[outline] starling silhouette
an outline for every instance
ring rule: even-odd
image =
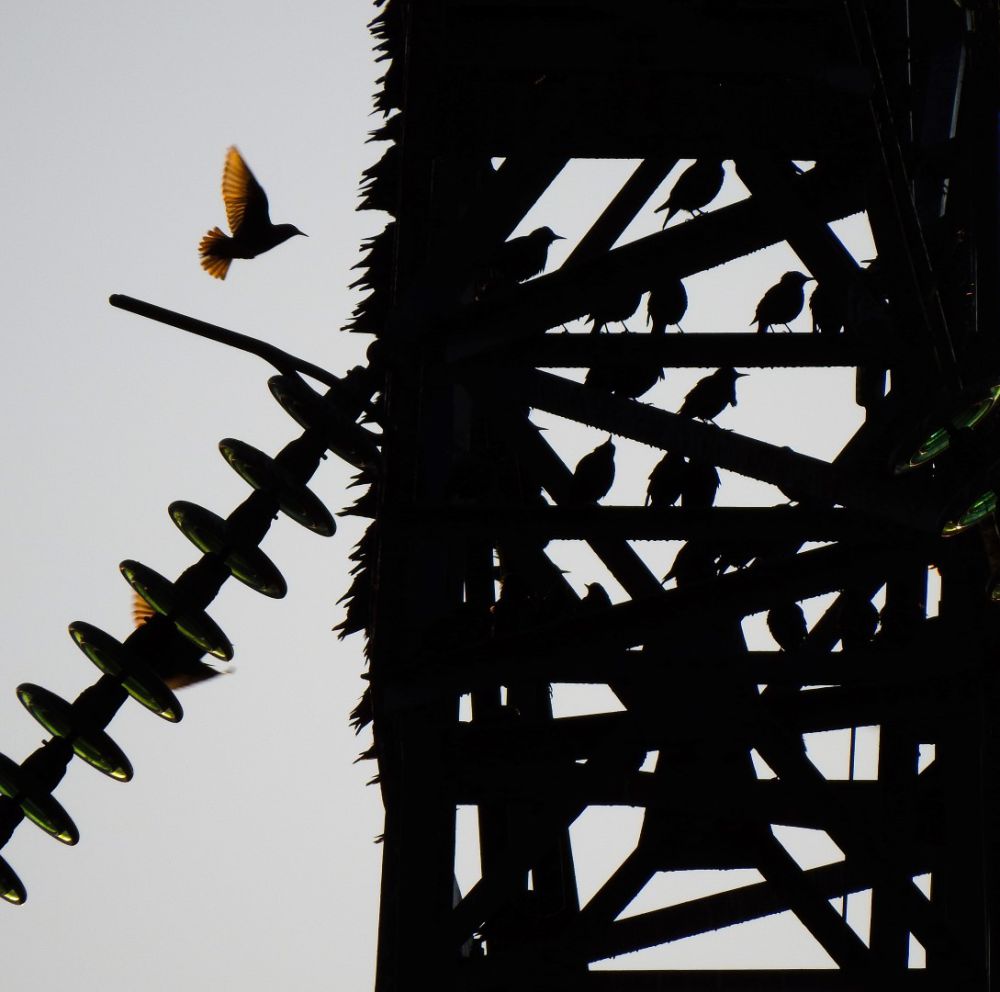
[[[653,469],[648,478],[646,505],[655,508],[674,506],[681,496],[687,471],[687,461],[682,454],[668,451]]]
[[[661,581],[665,583],[674,578],[678,587],[708,581],[716,577],[717,571],[716,566],[717,552],[712,546],[700,541],[687,541],[679,550],[670,569]]]
[[[843,650],[851,650],[865,647],[872,641],[879,624],[879,611],[868,598],[852,589],[842,595],[839,606],[838,626]]]
[[[490,266],[491,275],[490,283],[520,283],[542,272],[546,265],[549,247],[554,241],[564,239],[546,226],[536,229],[527,235],[512,239],[501,245],[492,258]]]
[[[595,582],[586,584],[586,594],[580,601],[580,608],[589,611],[612,607],[612,603],[609,595],[602,584]]]
[[[664,379],[663,369],[660,365],[647,362],[634,362],[614,365],[610,364],[591,367],[585,379],[585,385],[595,388],[600,388],[626,398],[637,399],[655,386],[658,381]]]
[[[591,504],[599,502],[610,490],[615,476],[615,465],[614,461],[615,449],[610,434],[608,440],[580,459],[574,470],[569,493],[570,501],[575,504]]]
[[[848,296],[847,287],[841,283],[826,281],[818,284],[810,297],[809,303],[814,333],[838,334],[843,331],[847,320]]]
[[[688,464],[681,488],[681,506],[688,509],[707,509],[713,505],[717,491],[720,485],[720,480],[716,467],[708,462],[691,459]]]
[[[651,288],[647,302],[647,316],[651,334],[664,334],[667,326],[676,326],[681,331],[680,322],[687,310],[688,300],[683,282],[678,278],[660,281]]]
[[[205,235],[199,245],[202,267],[215,278],[225,279],[233,258],[250,259],[275,247],[295,235],[305,235],[292,224],[272,224],[269,217],[269,208],[267,196],[234,145],[229,148],[224,169],[222,190],[231,237],[226,236],[220,228],[215,227]]]
[[[800,648],[805,641],[808,631],[804,614],[801,606],[796,602],[792,601],[773,607],[766,616],[767,627],[775,641],[783,651],[790,652]]]
[[[788,323],[799,315],[803,307],[804,301],[803,285],[814,278],[797,271],[790,271],[783,274],[779,282],[767,290],[758,303],[754,317],[750,323],[757,323],[758,333],[764,333],[771,325],[782,324],[789,331]]]
[[[699,159],[686,169],[676,181],[666,201],[653,212],[667,211],[662,227],[665,227],[673,215],[682,209],[695,216],[716,197],[722,188],[725,176],[722,161]]]
[[[746,374],[739,373],[733,368],[722,368],[701,380],[686,394],[685,399],[679,411],[680,414],[703,420],[713,420],[729,405],[736,406],[736,380]]]
[[[206,664],[201,660],[204,656],[204,651],[182,635],[177,634],[152,641],[144,650],[142,659],[167,687],[174,690],[212,678],[226,672]],[[132,594],[132,617],[137,628],[157,616],[156,611],[136,593]]]
[[[630,288],[605,286],[593,297],[591,304],[592,309],[589,319],[592,323],[591,333],[599,333],[608,323],[622,323],[636,312],[641,300],[641,291]]]

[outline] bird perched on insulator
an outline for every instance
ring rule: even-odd
[[[645,505],[655,508],[670,507],[677,503],[681,496],[687,471],[687,462],[684,456],[678,452],[667,452],[662,459],[658,462],[649,475]]]
[[[592,324],[591,333],[598,333],[610,323],[620,323],[627,330],[623,322],[635,313],[639,306],[642,294],[638,289],[605,285],[592,295],[589,320]]]
[[[488,281],[490,286],[507,283],[519,283],[539,274],[545,269],[549,247],[555,241],[564,239],[546,226],[534,230],[527,235],[511,239],[500,246],[494,254],[489,264],[490,275]]]
[[[797,271],[790,271],[783,274],[778,283],[768,289],[759,301],[751,325],[756,322],[758,333],[763,333],[774,324],[781,324],[789,331],[788,323],[800,314],[804,304],[804,284],[814,278]]]
[[[736,372],[735,368],[721,368],[699,381],[686,395],[683,404],[677,413],[694,418],[711,421],[723,411],[727,405],[736,406],[736,380],[746,374]]]
[[[767,627],[775,641],[783,651],[790,652],[799,648],[804,644],[808,631],[804,613],[800,605],[795,600],[774,606],[767,614],[766,619]]]
[[[651,287],[647,302],[647,316],[651,334],[664,334],[668,326],[676,326],[681,333],[680,321],[686,312],[688,305],[688,297],[682,281],[678,278],[670,278],[659,281]]]
[[[619,396],[631,399],[637,399],[655,386],[659,381],[665,379],[662,366],[643,361],[619,364],[607,364],[591,367],[585,379],[585,385],[606,390]]]
[[[688,509],[706,509],[714,505],[716,494],[720,484],[720,478],[716,468],[712,463],[690,458],[683,481],[681,491],[681,506]]]
[[[678,587],[704,582],[715,578],[717,573],[716,562],[718,554],[715,548],[701,541],[687,541],[679,550],[670,569],[661,581],[665,583],[674,578]]]
[[[574,504],[591,504],[599,502],[610,490],[615,476],[615,448],[610,434],[608,440],[580,459],[574,470],[569,490],[570,502]]]
[[[838,334],[843,331],[847,320],[847,286],[839,282],[824,281],[818,284],[809,299],[809,307],[812,317],[813,333]]]
[[[665,227],[673,215],[682,210],[696,216],[720,193],[725,177],[725,171],[721,160],[699,159],[686,169],[676,181],[666,201],[653,212],[667,211],[662,227]]]
[[[586,584],[586,595],[580,599],[580,607],[587,611],[591,611],[612,607],[612,602],[609,595],[602,584],[595,582]]]
[[[204,236],[199,245],[202,267],[215,278],[225,279],[233,258],[250,259],[271,249],[296,235],[306,235],[292,224],[271,224],[267,196],[234,145],[228,149],[223,176],[222,191],[231,238],[216,226]]]

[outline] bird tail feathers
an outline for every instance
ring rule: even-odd
[[[232,259],[219,254],[218,249],[224,242],[230,240],[219,227],[215,227],[204,236],[199,245],[199,252],[201,256],[201,265],[213,277],[224,280],[228,272]]]

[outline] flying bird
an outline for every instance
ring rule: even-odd
[[[227,236],[219,227],[215,227],[204,236],[199,245],[202,267],[215,278],[225,279],[233,258],[250,259],[273,248],[296,235],[306,235],[292,224],[271,224],[267,196],[234,145],[228,149],[223,176],[222,191],[231,237]]]
[[[667,211],[662,227],[665,227],[673,215],[681,209],[695,216],[716,197],[721,190],[726,175],[721,161],[699,159],[686,169],[676,181],[667,200],[653,212]]]
[[[758,333],[765,333],[772,325],[779,324],[784,325],[786,330],[790,331],[788,324],[800,314],[804,303],[803,285],[814,278],[797,271],[790,271],[783,274],[778,283],[768,289],[759,301],[751,324],[756,323]]]
[[[713,420],[729,405],[736,406],[736,380],[746,374],[739,373],[733,368],[721,368],[699,381],[686,395],[678,414],[704,420]]]
[[[143,652],[142,659],[167,687],[174,690],[206,680],[221,674],[227,674],[227,669],[217,669],[203,662],[204,651],[182,635],[166,636],[148,642]],[[133,591],[132,615],[135,626],[139,627],[158,615],[154,609]]]
[[[599,502],[610,490],[615,476],[615,448],[610,434],[608,440],[580,459],[574,470],[569,493],[571,504],[590,504]]]

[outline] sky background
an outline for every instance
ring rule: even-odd
[[[14,698],[16,684],[33,680],[71,700],[98,675],[65,633],[70,620],[87,620],[123,640],[130,630],[130,594],[117,563],[134,557],[173,579],[198,556],[166,516],[171,500],[192,499],[225,517],[249,492],[217,452],[221,437],[239,438],[273,454],[300,432],[267,392],[270,368],[255,358],[110,308],[108,295],[123,293],[270,341],[339,374],[361,361],[369,339],[340,332],[358,298],[351,289],[360,241],[382,229],[383,216],[355,212],[359,176],[385,146],[365,145],[376,76],[366,24],[375,11],[369,3],[188,3],[132,5],[98,2],[5,4],[0,15],[0,128],[4,134],[0,210],[4,255],[0,278],[7,374],[0,428],[8,465],[1,500],[5,650],[0,658],[0,750],[20,762],[45,736]],[[371,763],[351,764],[369,738],[355,738],[346,719],[363,688],[361,639],[339,642],[333,633],[359,523],[346,517],[333,538],[319,538],[282,517],[262,545],[288,579],[289,597],[271,601],[228,581],[210,611],[236,646],[235,673],[183,692],[184,722],[174,727],[129,702],[108,729],[136,766],[135,780],[123,787],[76,761],[55,793],[81,829],[81,844],[67,849],[27,824],[2,851],[30,890],[26,907],[0,906],[0,942],[6,987],[126,990],[370,988],[374,969],[382,812]],[[741,379],[739,411],[727,410],[718,423],[823,458],[833,457],[860,422],[849,371],[775,371]],[[220,186],[225,150],[236,143],[269,195],[272,218],[308,232],[255,261],[235,262],[225,283],[200,270],[196,247],[205,230],[225,222]],[[688,330],[746,330],[757,299],[786,269],[802,265],[780,246],[689,280]],[[548,224],[565,237],[549,257],[558,266],[634,166],[622,162],[572,163],[517,231]],[[641,818],[634,810],[594,810],[574,826],[582,897],[589,896],[634,844]],[[780,918],[747,928],[746,938],[661,952],[657,964],[764,965],[762,945],[787,946],[801,934],[794,921]],[[623,440],[611,503],[641,503],[657,452]],[[604,436],[539,415],[549,440],[571,465]],[[550,549],[576,589],[607,576],[586,549],[555,541]],[[654,887],[632,909],[651,908],[735,880],[716,873]],[[330,458],[312,486],[334,511],[352,502],[349,468]],[[720,503],[766,505],[781,500],[776,490],[724,474]],[[645,400],[672,410],[707,369],[672,372]],[[558,714],[618,707],[609,692],[556,689]],[[464,890],[475,880],[474,815],[461,811],[458,877]],[[624,239],[654,232],[675,171]],[[810,750],[832,775],[844,775],[843,742],[825,738]],[[838,227],[857,258],[872,257],[866,226],[857,220]],[[667,572],[677,545],[637,545],[658,576]],[[804,861],[835,858],[815,836],[799,850]],[[824,966],[827,956],[805,939],[797,965]],[[752,645],[770,646],[760,617],[745,623]],[[718,205],[746,195],[731,173]],[[873,761],[875,739],[862,737],[858,768]]]

